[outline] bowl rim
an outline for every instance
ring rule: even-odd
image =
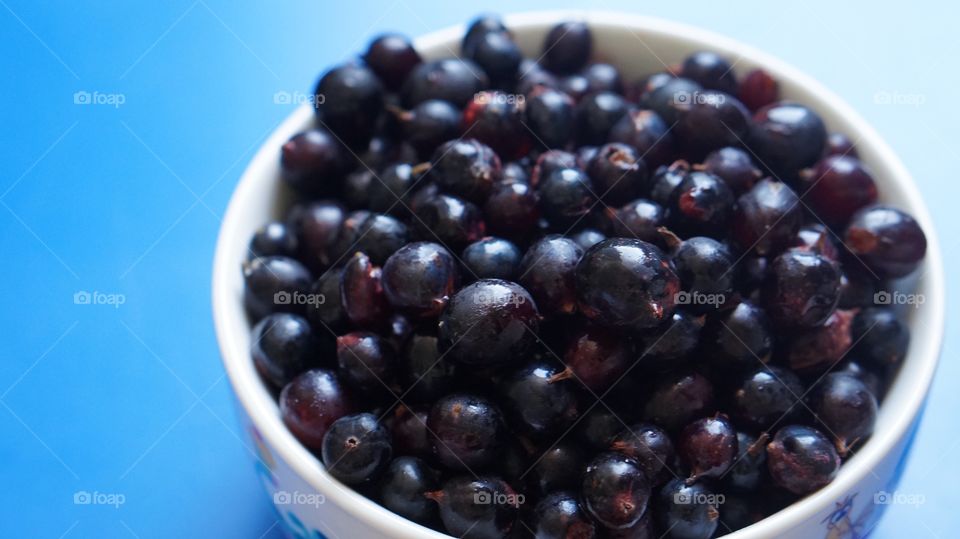
[[[911,354],[895,380],[902,381],[908,363],[913,381],[910,390],[895,411],[884,405],[886,428],[877,431],[852,459],[844,464],[832,483],[755,524],[727,536],[733,539],[750,539],[771,536],[797,526],[826,508],[863,480],[907,434],[926,399],[939,358],[945,323],[944,271],[939,244],[931,216],[909,172],[880,135],[844,101],[813,78],[773,56],[728,37],[687,24],[649,16],[610,11],[552,10],[507,14],[502,19],[513,32],[535,31],[564,20],[584,20],[598,32],[608,27],[659,37],[675,40],[761,65],[781,83],[789,82],[807,94],[861,137],[857,148],[873,148],[871,159],[888,171],[889,183],[896,186],[903,200],[898,205],[907,207],[926,233],[928,244],[923,273],[924,287],[930,291],[923,306],[931,323],[912,328]],[[249,238],[236,232],[250,205],[255,203],[256,190],[268,181],[277,164],[278,148],[293,134],[313,122],[312,107],[303,104],[281,123],[260,147],[243,174],[229,202],[217,239],[212,276],[212,307],[217,338],[224,366],[237,399],[254,426],[299,477],[352,517],[363,521],[383,535],[413,539],[449,537],[395,514],[336,481],[324,471],[314,455],[295,440],[278,415],[276,403],[257,376],[242,336],[251,330],[230,272],[239,272],[236,249],[244,250]],[[452,56],[466,27],[460,23],[416,38],[415,45],[421,51],[446,49]]]

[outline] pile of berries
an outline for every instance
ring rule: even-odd
[[[524,58],[510,31],[495,17],[475,19],[462,41],[460,57],[425,62],[408,39],[397,35],[378,36],[361,58],[326,71],[316,87],[316,126],[292,137],[281,149],[282,179],[299,197],[282,221],[268,223],[251,239],[245,271],[245,306],[254,324],[252,358],[264,381],[277,392],[283,420],[298,440],[317,455],[333,477],[409,520],[459,537],[710,538],[747,526],[827,484],[873,431],[878,401],[907,351],[909,331],[884,299],[892,281],[913,272],[926,254],[926,236],[912,217],[892,206],[877,204],[877,186],[849,138],[828,131],[818,113],[802,104],[779,100],[777,81],[759,68],[739,78],[724,57],[701,51],[636,83],[624,80],[615,64],[593,63],[592,32],[583,22],[564,22],[548,32],[539,59]]]

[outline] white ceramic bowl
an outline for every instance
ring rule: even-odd
[[[660,70],[697,50],[713,50],[736,62],[737,73],[761,66],[779,80],[783,97],[805,103],[820,113],[830,129],[850,135],[862,159],[872,169],[883,199],[914,215],[928,236],[927,260],[908,290],[924,296],[926,302],[906,314],[913,335],[906,362],[882,404],[874,435],[841,469],[833,483],[768,518],[728,537],[739,539],[769,538],[858,537],[873,527],[895,488],[936,367],[944,328],[944,279],[940,251],[931,219],[907,170],[877,133],[846,104],[814,80],[777,59],[725,37],[688,26],[653,18],[617,13],[543,12],[508,16],[504,19],[527,56],[538,57],[545,34],[559,20],[587,20],[595,38],[595,57],[616,63],[628,80]],[[246,170],[230,202],[218,239],[213,276],[213,305],[216,330],[224,363],[240,406],[240,415],[258,456],[256,467],[289,535],[296,537],[328,537],[349,539],[385,536],[410,539],[439,538],[443,535],[403,519],[340,484],[325,472],[320,462],[292,436],[282,423],[276,402],[255,372],[249,350],[251,328],[242,305],[243,282],[240,268],[246,254],[246,246],[255,229],[267,221],[279,217],[290,199],[279,179],[279,150],[287,138],[313,124],[312,109],[305,105],[294,112],[266,141]],[[416,47],[425,58],[433,59],[457,54],[464,27],[459,25],[416,39]]]

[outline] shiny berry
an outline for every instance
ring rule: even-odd
[[[692,95],[687,109],[680,117],[674,130],[678,140],[686,150],[696,156],[701,157],[714,150],[728,146],[741,145],[748,135],[750,127],[749,111],[734,97],[718,90],[702,90]]]
[[[545,217],[554,225],[560,227],[572,226],[583,218],[594,205],[594,191],[590,179],[585,172],[576,168],[563,168],[554,171],[544,179],[539,188],[540,206]]]
[[[697,317],[685,311],[677,310],[673,314],[670,320],[651,330],[640,335],[638,350],[641,362],[646,365],[653,366],[655,370],[671,370],[690,361],[700,341],[700,336],[704,323],[702,317]]]
[[[737,81],[731,64],[725,59],[716,53],[708,51],[698,51],[685,58],[680,68],[680,76],[694,81],[706,88],[717,90],[728,93],[735,93],[737,86]]]
[[[425,496],[426,493],[436,491],[439,487],[439,473],[419,458],[406,456],[393,459],[384,473],[379,485],[380,501],[385,508],[405,518],[421,524],[431,524],[437,517],[437,506]]]
[[[571,235],[571,239],[581,247],[584,251],[607,238],[602,232],[592,228],[585,228]]]
[[[833,313],[839,298],[840,271],[838,264],[817,254],[792,248],[773,261],[762,292],[764,305],[772,320],[781,327],[814,327],[823,323]]]
[[[692,80],[680,77],[670,79],[648,94],[644,100],[646,105],[657,113],[670,128],[674,128],[689,109],[693,96],[702,91],[702,86]]]
[[[653,484],[659,483],[668,476],[675,456],[674,446],[668,434],[657,426],[649,423],[637,423],[620,432],[610,443],[610,449],[633,458]]]
[[[671,431],[679,429],[697,417],[701,417],[710,413],[714,410],[714,392],[713,387],[709,380],[701,374],[694,371],[680,372],[663,377],[654,384],[643,411],[644,418]]]
[[[826,140],[826,130],[823,122],[818,114],[806,106],[791,102],[776,102],[757,111],[753,119],[753,126],[747,143],[753,153],[757,155],[758,162],[769,169],[781,179],[788,180],[801,169],[813,165],[822,155]]]
[[[424,406],[417,406],[410,408],[401,404],[396,407],[394,414],[390,417],[389,428],[392,434],[392,442],[395,455],[413,456],[420,458],[432,458],[432,444],[431,435],[428,430],[426,424],[430,407]]]
[[[768,429],[780,422],[795,419],[800,412],[804,410],[801,399],[804,394],[804,388],[798,377],[790,370],[775,366],[765,366],[745,376],[733,394],[732,411],[738,424],[757,429]]]
[[[337,337],[337,359],[339,371],[345,382],[361,392],[369,394],[384,390],[391,381],[397,368],[394,350],[386,340],[376,334],[368,332],[353,332]]]
[[[555,73],[571,73],[580,69],[586,64],[592,53],[593,38],[590,30],[585,23],[577,21],[560,23],[551,28],[544,40],[543,47],[543,59],[545,67]]]
[[[910,335],[908,326],[898,318],[896,313],[893,309],[884,307],[872,307],[860,311],[855,317],[851,327],[851,338],[854,343],[854,354],[877,367],[884,368],[899,365],[905,357],[909,345]]]
[[[363,211],[358,211],[350,214],[344,222],[335,249],[343,261],[359,251],[368,255],[374,264],[381,265],[396,251],[409,241],[409,232],[407,226],[396,217]]]
[[[645,475],[635,460],[617,452],[606,452],[599,455],[588,465],[583,476],[581,491],[581,500],[584,507],[598,522],[611,529],[620,529],[632,526],[640,520],[646,510],[650,495],[651,482]]]
[[[618,237],[635,238],[649,243],[660,244],[662,239],[659,229],[664,223],[665,217],[665,212],[662,206],[652,201],[640,198],[628,203],[617,209],[607,208],[606,213],[612,226],[613,234]]]
[[[533,133],[535,143],[548,149],[565,147],[571,137],[574,121],[574,102],[566,93],[547,87],[537,87],[527,96],[525,109],[527,125]]]
[[[536,331],[539,325],[540,315],[532,297],[524,288],[512,282],[493,279],[483,279],[462,288],[450,300],[440,317],[439,328],[440,347],[449,360],[474,367],[491,366],[523,359],[536,342]]]
[[[448,58],[439,60],[425,62],[418,65],[411,71],[401,89],[402,101],[406,107],[412,107],[429,99],[437,99],[446,101],[458,107],[463,107],[473,98],[475,94],[489,86],[489,79],[480,67],[471,60]]]
[[[306,319],[289,313],[276,313],[263,318],[254,328],[252,334],[251,353],[255,367],[261,376],[276,387],[281,388],[296,376],[317,362],[318,342]]]
[[[527,154],[531,145],[529,131],[524,125],[525,101],[515,96],[496,91],[485,91],[477,94],[464,110],[462,129],[466,136],[490,147],[504,160],[519,158]],[[482,163],[470,166],[480,169],[490,164]],[[495,180],[499,180],[499,170],[496,171],[498,176]],[[451,153],[455,149],[448,149]]]
[[[306,317],[311,324],[318,329],[326,329],[335,333],[340,331],[346,323],[346,315],[342,305],[340,289],[342,276],[342,268],[331,268],[320,276],[310,288],[308,297],[315,300],[308,303],[306,310]]]
[[[433,451],[437,458],[445,467],[456,470],[478,468],[491,464],[501,452],[506,439],[507,433],[500,410],[492,401],[477,395],[457,393],[439,399],[430,410],[427,425],[428,429],[433,437]]]
[[[399,34],[384,34],[373,39],[363,57],[364,61],[374,72],[388,89],[394,91],[398,90],[413,68],[423,61],[409,39]]]
[[[303,265],[291,258],[276,256],[272,257],[257,258],[243,265],[244,289],[244,306],[253,320],[258,320],[273,312],[286,312],[304,314],[305,304],[294,300],[295,297],[303,297],[310,287],[312,280],[310,273]]]
[[[540,217],[537,192],[529,185],[524,183],[501,183],[494,186],[483,209],[486,223],[490,232],[510,239],[521,239],[531,230],[535,227]]]
[[[596,537],[597,533],[596,527],[592,520],[581,508],[575,495],[571,492],[555,492],[542,499],[535,507],[532,528],[532,532],[537,539],[592,539]]]
[[[675,139],[669,127],[657,113],[651,110],[641,109],[631,109],[614,124],[609,133],[609,140],[626,144],[634,148],[636,152],[649,166],[651,170],[660,166],[669,164],[673,158],[675,152],[674,145]]]
[[[575,135],[577,142],[581,145],[599,145],[607,142],[611,131],[629,111],[629,103],[621,96],[612,92],[601,92],[588,95],[577,104],[575,111]]]
[[[826,433],[834,437],[837,450],[841,457],[845,457],[850,449],[867,438],[873,433],[877,412],[877,402],[875,397],[863,382],[854,376],[846,373],[829,373],[816,385],[809,399],[811,409],[818,424],[822,424]]]
[[[689,165],[686,161],[678,160],[667,166],[660,166],[656,171],[651,179],[651,189],[650,198],[662,206],[668,205],[672,198],[673,193],[686,176],[690,169]]]
[[[855,314],[851,311],[845,311],[837,310],[820,326],[803,330],[790,337],[787,343],[787,350],[784,354],[783,361],[794,371],[801,374],[820,374],[836,365],[849,350],[852,342],[851,324]]]
[[[801,188],[804,192],[803,199],[817,217],[830,226],[839,227],[844,226],[856,211],[877,201],[877,189],[871,174],[857,158],[848,156],[828,156],[821,160],[812,168],[801,174]]]
[[[575,421],[579,415],[576,391],[579,385],[576,381],[552,379],[563,370],[563,366],[551,361],[533,360],[510,374],[501,384],[500,389],[505,410],[524,433],[540,436],[557,433],[561,433]]]
[[[384,323],[387,317],[389,306],[382,285],[382,272],[381,268],[374,266],[369,257],[362,252],[354,255],[347,263],[342,274],[341,283],[341,303],[345,313],[350,322],[361,327],[378,327]]]
[[[746,74],[741,82],[737,95],[744,105],[752,111],[756,111],[779,100],[779,83],[765,71],[759,68],[751,71]]]
[[[480,42],[482,37],[489,33],[508,33],[508,30],[498,16],[490,14],[484,14],[472,20],[461,42],[461,51],[464,56],[471,57],[474,55],[476,47]]]
[[[459,249],[485,236],[486,226],[482,213],[476,205],[463,199],[453,196],[439,194],[425,198],[424,202],[414,208],[419,218],[417,223],[420,229],[420,236],[424,239],[438,242],[452,249]]]
[[[565,440],[555,444],[544,452],[533,466],[530,474],[539,492],[544,495],[561,490],[574,490],[580,486],[581,475],[585,464],[584,456],[578,445]]]
[[[428,99],[418,104],[408,112],[401,112],[400,117],[404,138],[414,147],[421,158],[429,157],[438,146],[459,136],[461,132],[462,117],[460,111],[447,101],[435,99]]]
[[[586,251],[576,269],[576,284],[580,310],[585,316],[602,324],[625,329],[642,329],[655,327],[671,316],[674,310],[676,294],[680,289],[680,282],[660,250],[648,243],[636,239],[616,238],[598,243]]]
[[[541,239],[529,248],[521,261],[519,271],[519,282],[533,297],[540,312],[545,315],[570,314],[576,311],[575,269],[584,251],[576,243],[569,239],[558,235],[550,235]]]
[[[667,224],[670,229],[682,237],[687,237],[696,235],[721,238],[724,234],[733,214],[735,201],[732,190],[718,177],[706,172],[694,171],[686,175],[671,195],[670,203],[667,209]]]
[[[326,195],[336,192],[339,178],[346,173],[349,167],[347,153],[333,135],[325,128],[315,128],[296,134],[281,147],[281,175],[284,181],[299,193],[311,197]]]
[[[323,369],[314,369],[305,372],[293,379],[282,391],[279,398],[281,415],[284,423],[298,440],[310,449],[320,450],[326,431],[334,421],[354,411],[355,407],[349,392],[344,386],[335,372]]]
[[[799,425],[789,425],[780,429],[767,447],[768,459],[768,468],[775,484],[797,495],[805,495],[819,489],[832,481],[839,469],[841,463],[840,458],[829,439],[816,429]]]
[[[844,235],[844,243],[853,255],[861,262],[866,265],[873,274],[882,279],[899,278],[911,274],[925,257],[927,244],[926,237],[921,227],[911,216],[895,208],[887,206],[872,206],[861,210],[852,217]]]
[[[365,148],[373,133],[384,105],[384,91],[381,82],[372,70],[362,65],[350,63],[329,70],[320,80],[316,88],[316,95],[323,97],[315,100],[314,104],[319,121],[341,140],[350,145]]]
[[[601,327],[589,326],[573,335],[563,357],[566,369],[552,378],[556,382],[572,378],[594,392],[604,392],[621,378],[636,359],[629,343],[617,334]]]
[[[774,344],[774,336],[765,312],[762,308],[750,301],[743,301],[731,309],[718,312],[710,316],[704,329],[703,343],[705,349],[710,351],[716,363],[724,368],[739,370],[756,367],[769,360]]]
[[[687,425],[679,434],[677,450],[679,455],[690,468],[691,476],[688,483],[707,477],[712,478],[718,478],[724,475],[734,463],[737,455],[737,439],[736,432],[732,424],[724,414],[717,414],[716,416],[699,419]]]
[[[757,181],[761,180],[762,172],[756,166],[748,153],[738,147],[728,146],[713,151],[706,156],[703,163],[703,170],[719,177],[733,190],[735,194],[739,195],[751,189]]]
[[[738,454],[734,464],[724,478],[727,484],[732,488],[739,491],[749,492],[756,491],[765,478],[766,466],[766,446],[768,438],[766,434],[761,434],[759,438],[745,432],[739,431],[737,437]]]
[[[648,172],[644,162],[632,147],[622,143],[609,143],[600,147],[587,166],[586,171],[590,177],[596,193],[605,203],[613,205],[621,205],[639,197],[648,190]]]
[[[368,413],[362,413],[342,417],[333,422],[324,437],[322,445],[322,456],[327,472],[343,483],[355,485],[371,482],[379,477],[389,465],[392,454],[390,435],[386,428],[379,423],[375,415]]]
[[[287,224],[276,221],[270,221],[258,229],[254,234],[248,246],[248,259],[260,257],[275,256],[296,257],[298,245],[297,239],[293,231]]]
[[[698,312],[704,312],[718,308],[726,302],[726,296],[731,293],[734,280],[734,255],[727,246],[711,238],[698,236],[683,240],[673,253],[672,260],[677,275],[680,279],[686,295],[686,302],[690,308]]]
[[[508,536],[515,525],[520,499],[512,488],[502,479],[492,476],[459,476],[447,480],[444,484],[442,490],[427,493],[428,498],[438,503],[441,518],[447,532],[457,537],[463,537],[467,539],[497,539]]]
[[[500,160],[490,147],[474,139],[449,141],[437,148],[432,159],[431,176],[442,191],[475,202],[483,202],[489,193],[493,184],[499,181],[502,168]]]
[[[719,501],[723,499],[703,484],[685,482],[681,479],[673,479],[662,488],[657,498],[657,511],[662,529],[668,530],[669,537],[679,539],[710,539],[720,523]]]
[[[530,179],[530,184],[535,187],[539,186],[554,172],[561,169],[570,168],[578,168],[579,162],[577,155],[573,153],[558,149],[554,149],[543,152],[536,158]]]
[[[287,224],[297,238],[298,244],[298,259],[314,272],[321,272],[334,263],[340,255],[338,251],[338,238],[341,232],[346,217],[346,213],[340,204],[330,201],[319,201],[311,203],[296,205],[290,211],[287,217]]]
[[[508,32],[501,31],[499,32],[486,32],[481,35],[471,44],[469,58],[477,63],[489,77],[494,87],[504,87],[513,83],[518,74],[518,70],[523,58],[522,52]]]
[[[786,183],[766,179],[758,182],[748,191],[739,197],[732,222],[731,237],[741,250],[752,251],[761,256],[775,255],[790,244],[803,222],[803,208],[797,195]]]
[[[825,156],[834,155],[844,155],[856,158],[858,154],[856,150],[856,143],[844,134],[837,132],[833,132],[828,135],[825,151]]]
[[[457,264],[453,256],[440,244],[428,242],[414,242],[406,245],[390,256],[382,270],[382,281],[384,294],[393,307],[421,318],[437,316],[446,304],[449,297],[453,292],[458,280]]]
[[[519,248],[511,242],[502,238],[486,237],[467,246],[462,255],[462,260],[466,268],[466,276],[478,279],[492,279],[515,280],[518,275],[522,254]]]

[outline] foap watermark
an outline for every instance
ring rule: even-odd
[[[875,493],[873,497],[874,504],[879,505],[907,505],[917,507],[925,503],[925,495],[916,493],[906,493],[898,491],[889,492],[881,490]]]
[[[716,107],[724,103],[726,98],[723,94],[717,93],[704,93],[697,91],[692,92],[682,91],[678,91],[673,93],[673,104],[689,106],[696,105],[707,105]]]
[[[479,92],[474,95],[473,100],[475,103],[483,105],[491,104],[514,105],[521,105],[525,103],[525,96],[522,94],[518,94],[495,92]]]
[[[126,302],[126,298],[124,294],[114,293],[107,293],[96,291],[88,291],[83,290],[73,293],[73,302],[77,305],[109,305],[118,308]]]
[[[475,303],[482,305],[510,305],[517,307],[527,302],[527,298],[525,295],[511,292],[500,294],[480,291],[475,293],[473,299]]]
[[[80,90],[73,93],[73,103],[76,105],[103,105],[112,106],[117,109],[126,102],[126,96],[122,93],[104,93],[97,91],[92,92],[84,90]]]
[[[917,107],[923,105],[926,101],[926,95],[921,93],[904,93],[896,91],[879,91],[874,94],[873,99],[874,104],[879,105],[897,105]]]
[[[674,493],[674,503],[680,505],[709,505],[718,506],[725,504],[725,497],[723,494],[705,493],[701,492],[689,493],[683,491]]]
[[[691,292],[685,291],[681,291],[675,294],[675,304],[681,305],[711,306],[717,308],[726,302],[726,298],[725,294],[719,293],[713,293],[709,294],[696,291]]]
[[[281,90],[274,93],[273,98],[273,103],[279,105],[287,105],[294,104],[296,105],[309,104],[313,106],[320,105],[325,103],[325,98],[324,94],[310,94],[299,91],[290,92],[285,90]]]
[[[518,493],[490,492],[486,490],[482,490],[474,493],[474,503],[478,505],[507,505],[517,507],[525,503],[525,495]]]
[[[124,494],[120,493],[105,493],[97,491],[92,492],[83,490],[73,493],[73,503],[76,505],[101,505],[112,506],[117,509],[126,502],[126,498]]]
[[[274,305],[297,305],[316,306],[323,305],[326,299],[324,294],[314,293],[305,293],[296,291],[294,292],[281,291],[274,294]]]
[[[300,506],[307,506],[318,507],[326,502],[324,494],[314,493],[307,493],[296,491],[276,491],[273,496],[274,504],[280,506],[289,506],[293,505]]]
[[[875,293],[873,299],[875,305],[909,305],[917,308],[925,303],[925,296],[922,294],[909,294],[896,291],[884,291],[882,290]]]

